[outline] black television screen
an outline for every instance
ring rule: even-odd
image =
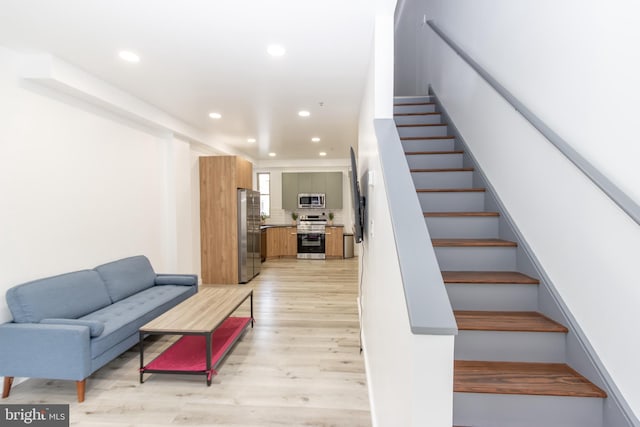
[[[352,170],[351,179],[351,188],[354,216],[354,234],[355,242],[359,243],[363,240],[364,217],[364,197],[361,196],[358,180],[358,175],[354,151],[352,147],[350,147],[351,165]]]

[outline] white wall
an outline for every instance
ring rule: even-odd
[[[467,0],[426,0],[408,2],[402,24],[410,27],[401,34],[410,40],[405,44],[399,39],[397,46],[425,45],[423,50],[397,51],[401,62],[415,66],[395,82],[398,94],[421,92],[431,83],[507,208],[613,379],[636,414],[640,415],[640,390],[635,379],[640,378],[640,343],[637,339],[636,313],[640,295],[636,269],[640,239],[640,228],[527,123],[421,23],[423,15],[433,20],[500,82],[585,157],[636,200],[640,202],[640,170],[637,165],[640,147],[635,140],[638,109],[640,53],[637,47],[640,31],[635,21],[640,11],[640,3],[620,0],[608,2],[487,0],[482,2]],[[416,61],[405,57],[418,54]]]
[[[195,272],[191,194],[193,185],[190,160],[191,150],[188,144],[167,134],[158,133],[79,100],[19,78],[19,55],[0,47],[0,192],[2,199],[0,213],[0,295],[4,294],[8,288],[25,281],[85,268],[126,256],[146,254],[157,272]],[[11,316],[4,298],[0,298],[0,322],[10,320]]]
[[[375,44],[360,114],[358,172],[363,192],[366,196],[368,221],[360,256],[362,275],[362,335],[372,415],[373,426],[423,426],[448,427],[452,426],[453,366],[453,336],[412,335],[410,326],[382,171],[378,155],[378,146],[373,127],[374,118],[392,118],[393,46],[393,16],[377,17]],[[374,185],[369,185],[366,177],[373,173]]]

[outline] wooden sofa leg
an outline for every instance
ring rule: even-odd
[[[85,398],[86,379],[80,381],[76,381],[77,391],[77,399],[79,403],[82,403],[85,399]]]
[[[14,377],[5,376],[4,379],[4,383],[2,397],[3,399],[8,397],[9,396]]]

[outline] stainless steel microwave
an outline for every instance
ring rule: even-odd
[[[325,208],[325,194],[319,193],[304,193],[302,194],[298,194],[298,209],[315,208]]]

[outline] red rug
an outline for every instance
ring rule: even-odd
[[[189,335],[181,338],[149,364],[145,366],[145,370],[192,371],[201,372],[206,370],[206,341],[204,336],[199,336]],[[215,330],[212,336],[212,368],[222,358],[228,348],[233,344],[235,340],[245,327],[252,320],[248,317],[229,317]]]

